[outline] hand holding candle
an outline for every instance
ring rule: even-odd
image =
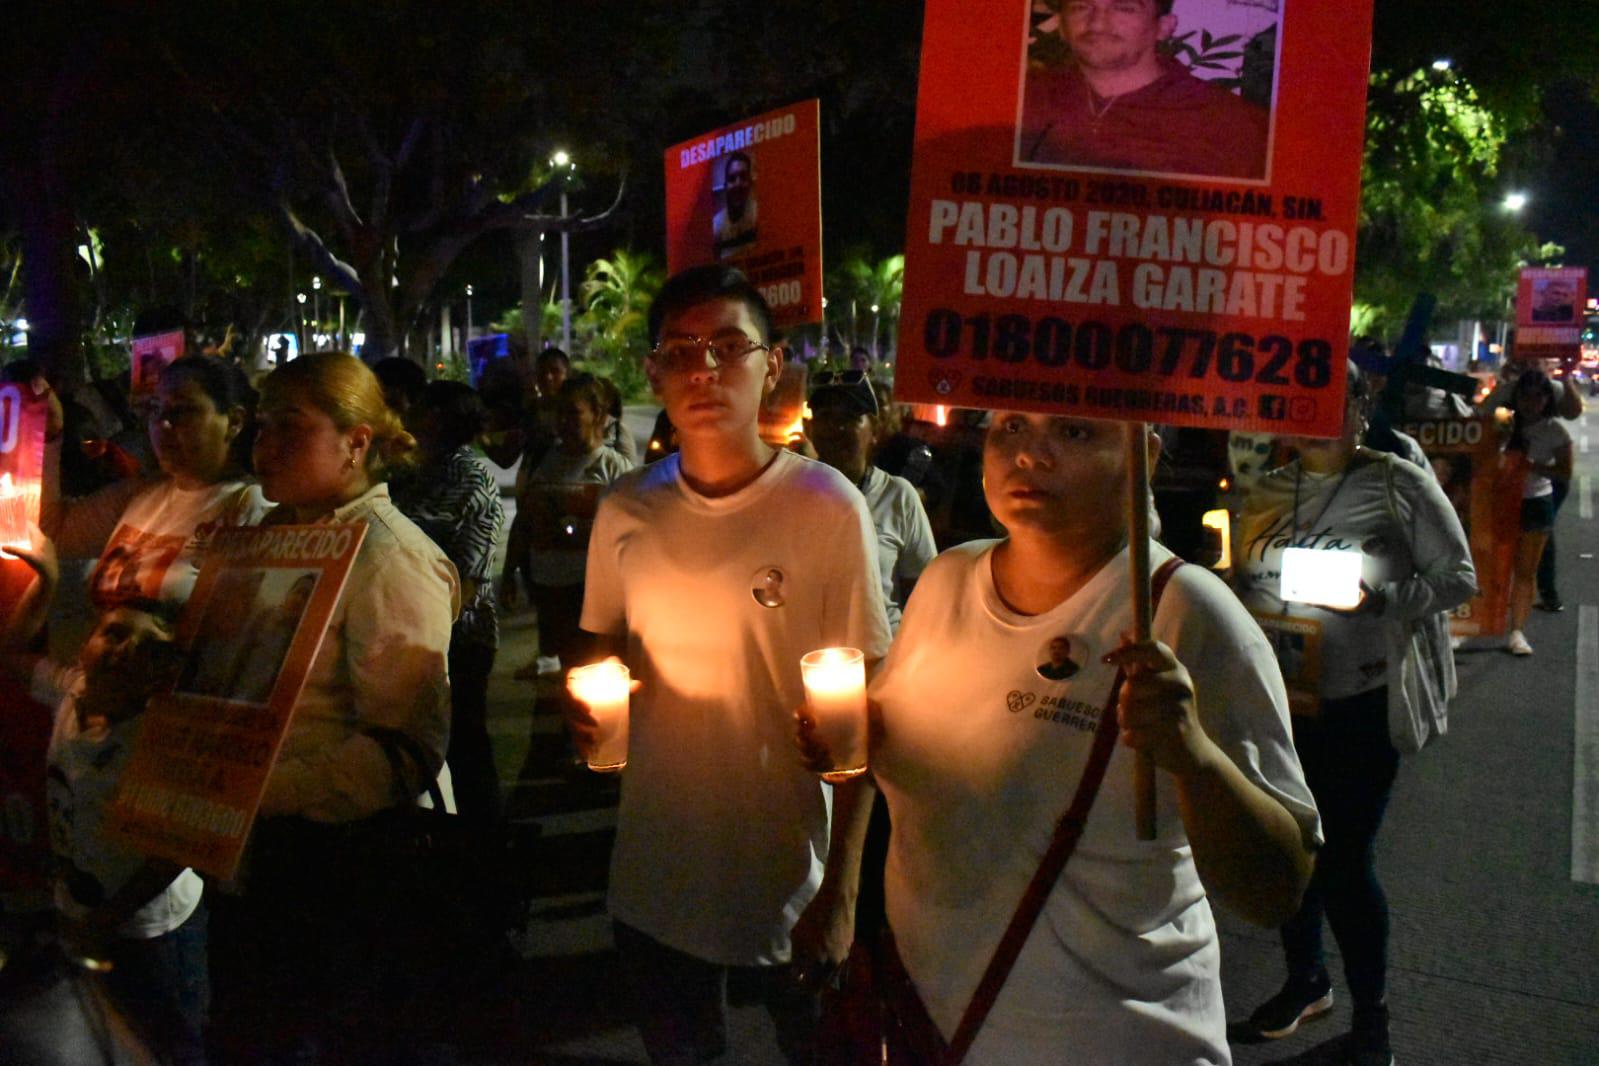
[[[853,648],[829,648],[811,652],[802,657],[801,666],[809,713],[815,723],[814,733],[832,755],[832,769],[822,772],[823,779],[836,784],[865,772],[867,760],[867,708],[863,651]]]
[[[585,753],[589,768],[597,772],[615,772],[624,768],[627,762],[630,693],[638,686],[631,679],[627,666],[614,657],[600,662],[572,669],[568,674],[567,685],[569,692],[586,707],[595,725],[589,751]]]

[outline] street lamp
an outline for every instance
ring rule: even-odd
[[[1506,211],[1513,213],[1520,212],[1529,203],[1529,196],[1525,192],[1514,191],[1504,196],[1503,206]]]
[[[562,182],[560,196],[560,209],[563,226],[561,233],[561,272],[562,350],[571,355],[571,312],[570,287],[569,233],[564,224],[568,216],[567,179],[576,168],[566,150],[557,150],[550,160],[557,168],[566,168],[567,173],[556,176]]]
[[[879,355],[879,305],[874,303],[870,307],[873,317],[873,331],[871,351],[874,363]]]
[[[303,292],[297,292],[296,297],[298,306],[297,313],[297,340],[300,354],[304,354],[308,350],[305,341],[305,305],[307,301],[307,295]]]
[[[1452,60],[1446,57],[1435,60],[1432,64],[1432,70],[1440,73],[1449,71],[1452,67]]]
[[[472,339],[473,325],[473,314],[472,299],[474,292],[473,286],[470,284],[465,285],[466,307],[466,338],[468,345]]]
[[[321,277],[314,275],[312,279],[313,299],[313,320],[312,343],[313,349],[318,349],[321,319],[320,302],[320,294],[322,287]]]

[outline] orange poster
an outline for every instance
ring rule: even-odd
[[[218,530],[180,622],[178,638],[186,654],[173,692],[152,700],[108,816],[108,831],[134,848],[226,879],[234,874],[271,769],[366,527],[362,524],[230,529]]]
[[[1341,430],[1371,36],[1372,1],[1239,3],[1222,0],[1044,5],[1031,0],[926,0],[895,397],[907,401],[1288,434],[1334,436]]]
[[[1506,631],[1510,581],[1520,529],[1519,508],[1525,464],[1501,453],[1501,433],[1492,418],[1414,420],[1400,427],[1421,444],[1468,537],[1479,590],[1477,596],[1450,613],[1450,629],[1455,636],[1498,636]]]
[[[819,100],[810,99],[717,129],[667,149],[664,157],[667,218],[667,260],[669,272],[720,261],[740,268],[762,292],[772,310],[777,329],[822,321],[822,272],[819,121]]]

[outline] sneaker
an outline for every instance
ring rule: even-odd
[[[1329,1011],[1334,1003],[1329,976],[1324,971],[1310,982],[1289,979],[1278,993],[1259,1006],[1246,1021],[1229,1026],[1229,1038],[1239,1042],[1280,1039],[1296,1032],[1301,1023]]]
[[[1506,649],[1511,655],[1525,657],[1533,654],[1533,650],[1522,631],[1513,629],[1507,640]]]
[[[1353,1066],[1393,1066],[1395,1060],[1391,1048],[1389,1032],[1389,1014],[1386,1004],[1371,1008],[1357,1008],[1354,1013],[1350,1037],[1350,1061]]]
[[[1563,603],[1558,596],[1544,596],[1537,601],[1534,606],[1540,610],[1551,613],[1557,613],[1563,611],[1564,607]]]

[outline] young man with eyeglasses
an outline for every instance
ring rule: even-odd
[[[805,652],[829,646],[860,647],[870,663],[885,655],[889,639],[869,514],[860,493],[834,469],[761,441],[758,416],[782,369],[766,303],[740,271],[718,265],[682,271],[667,282],[651,308],[650,380],[679,436],[679,453],[621,478],[599,507],[590,547],[582,625],[600,655],[620,655],[641,685],[632,699],[628,764],[622,791],[608,902],[646,1048],[654,1062],[703,1062],[726,1051],[726,986],[729,970],[751,969],[761,985],[784,1052],[792,1062],[814,1062],[817,976],[844,958],[852,932],[859,848],[829,849],[829,832],[863,834],[865,810],[851,786],[826,786],[802,768],[793,748],[793,711],[805,701],[798,660]],[[580,750],[592,747],[594,720],[574,704],[567,718]]]

